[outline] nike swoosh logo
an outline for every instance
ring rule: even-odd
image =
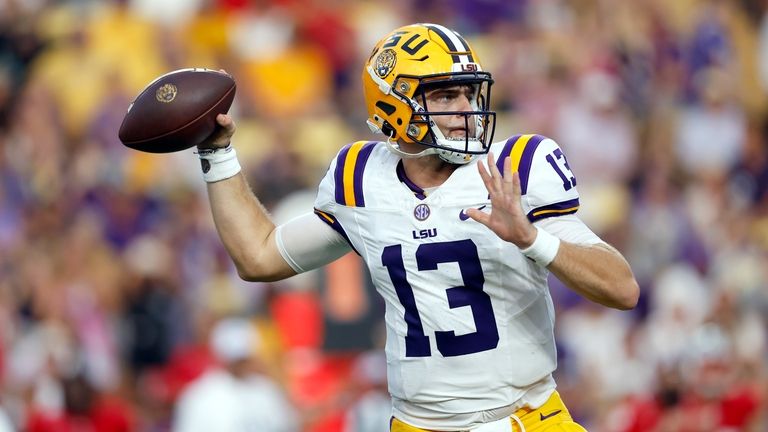
[[[459,215],[459,219],[463,221],[464,221],[470,218],[466,213],[465,210],[461,210]],[[481,210],[483,209],[488,205],[485,205],[478,207],[477,210]]]
[[[561,413],[562,410],[557,410],[545,415],[542,413],[540,413],[540,421],[543,421],[560,413]]]

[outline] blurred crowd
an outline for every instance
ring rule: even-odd
[[[168,430],[387,431],[389,411],[381,349],[383,309],[358,258],[350,254],[328,267],[278,283],[240,282],[215,232],[196,156],[190,151],[154,156],[127,150],[116,135],[130,101],[152,79],[171,70],[188,67],[224,68],[236,78],[239,90],[231,112],[239,125],[235,144],[251,186],[279,222],[311,208],[314,190],[334,153],[344,144],[368,137],[360,81],[361,64],[377,40],[392,29],[410,22],[437,22],[458,30],[471,42],[494,77],[493,104],[498,114],[497,141],[517,133],[540,133],[556,139],[567,154],[581,194],[581,218],[628,257],[643,291],[639,307],[627,313],[594,306],[550,280],[558,311],[559,389],[575,417],[593,432],[768,431],[768,1],[759,0],[217,0],[0,0],[0,431],[164,431]]]

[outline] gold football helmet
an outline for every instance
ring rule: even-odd
[[[391,150],[402,157],[418,157],[428,154],[438,154],[442,159],[451,163],[461,164],[469,162],[475,155],[487,153],[494,133],[496,117],[495,112],[489,110],[490,98],[491,74],[482,70],[476,53],[457,32],[436,24],[419,23],[398,28],[379,41],[365,64],[362,76],[365,99],[369,117],[367,123],[373,132],[387,134],[387,142]],[[471,86],[470,111],[431,111],[427,105],[426,91],[440,86]],[[464,116],[467,135],[459,139],[446,137],[432,119],[436,116]],[[429,147],[418,153],[408,153],[401,150],[397,141],[422,144]]]

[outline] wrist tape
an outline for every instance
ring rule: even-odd
[[[242,170],[237,157],[235,149],[230,144],[226,148],[202,149],[197,152],[200,160],[204,180],[209,183],[217,182],[234,176]]]
[[[560,239],[544,230],[536,226],[537,235],[533,243],[529,247],[520,250],[524,255],[544,267],[548,266],[554,259],[559,249],[560,243]]]

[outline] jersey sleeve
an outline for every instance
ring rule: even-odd
[[[518,171],[521,183],[522,205],[524,211],[531,222],[551,217],[576,213],[579,207],[579,196],[576,186],[577,182],[568,164],[566,157],[555,141],[541,135],[521,135],[509,139],[499,158],[499,164],[509,155],[512,171]]]
[[[280,254],[294,271],[301,273],[323,266],[335,260],[350,251],[350,244],[335,230],[310,213],[306,213],[291,220],[277,227],[275,238]]]
[[[341,221],[343,213],[352,208],[359,207],[365,207],[365,197],[363,191],[363,176],[366,165],[376,143],[365,141],[359,141],[343,147],[332,161],[326,174],[320,183],[315,204],[315,213],[320,219],[342,235],[354,249]]]

